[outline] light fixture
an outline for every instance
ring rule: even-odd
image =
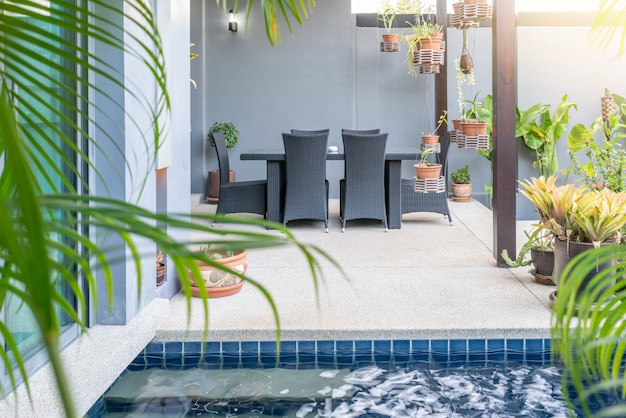
[[[229,31],[233,32],[237,32],[238,23],[237,20],[237,13],[235,12],[231,9],[229,12],[229,22],[228,27]]]

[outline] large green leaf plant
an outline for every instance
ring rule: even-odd
[[[626,269],[626,245],[602,247],[581,253],[568,263],[563,274],[564,278],[559,283],[558,298],[552,307],[553,315],[552,333],[554,350],[563,364],[563,388],[571,388],[563,393],[569,402],[578,404],[586,417],[626,417],[626,370],[623,365],[626,353],[626,331],[624,318],[626,318],[626,281],[623,274]],[[601,0],[591,32],[599,49],[604,50],[618,40],[617,59],[623,59],[626,43],[626,0]],[[596,266],[610,260],[618,261],[612,268],[595,275]],[[593,280],[581,289],[581,285],[590,272],[595,274]]]
[[[85,148],[76,144],[86,141],[92,149],[104,149],[103,141],[113,141],[113,132],[95,139],[79,120],[85,120],[101,129],[89,110],[98,106],[86,92],[93,91],[106,95],[93,81],[95,77],[103,78],[135,98],[146,112],[144,116],[126,115],[132,122],[146,116],[153,122],[146,146],[153,154],[148,170],[154,170],[155,153],[162,141],[164,115],[170,108],[160,39],[150,2],[135,0],[112,2],[108,0],[88,0],[88,8],[66,0],[0,1],[0,311],[5,310],[9,299],[18,300],[21,310],[30,312],[42,337],[45,351],[53,370],[66,415],[74,418],[76,414],[60,357],[60,315],[68,316],[85,331],[88,305],[98,298],[107,297],[111,307],[114,278],[110,271],[115,260],[88,235],[80,232],[96,229],[121,238],[130,252],[141,285],[142,242],[151,241],[167,255],[170,264],[178,273],[184,293],[191,302],[189,270],[202,286],[196,260],[213,263],[193,248],[201,243],[180,242],[167,234],[168,229],[201,232],[210,237],[203,244],[228,244],[232,249],[294,245],[301,250],[317,287],[321,271],[317,257],[328,257],[321,249],[300,243],[287,229],[258,220],[231,217],[219,218],[226,228],[211,228],[212,215],[155,214],[134,203],[90,194],[86,170],[100,177]],[[118,71],[88,47],[91,41],[98,42],[146,65],[159,91],[158,97],[144,97],[123,83]],[[314,0],[269,0],[261,2],[269,41],[274,44],[280,39],[279,16],[283,17],[291,30],[290,16],[300,23],[307,14],[304,3],[313,7]],[[23,356],[7,323],[0,319],[0,334],[4,341],[0,353],[13,387],[22,379],[29,384]],[[266,296],[275,314],[278,338],[280,326],[276,307],[261,283],[245,278]],[[103,271],[107,295],[99,294],[95,270]],[[63,83],[41,68],[52,68],[62,75]],[[71,290],[71,296],[60,293],[59,284],[66,284]],[[204,298],[204,324],[208,324],[208,301]],[[241,224],[259,225],[258,229],[242,231]],[[261,226],[279,229],[283,234],[268,233]],[[29,81],[16,88],[12,81],[16,78]],[[61,35],[44,29],[51,26],[60,28]],[[249,13],[254,0],[248,0],[246,9]],[[68,109],[79,117],[67,118]],[[69,63],[66,67],[59,65],[60,58]],[[75,159],[67,158],[68,150],[76,155]],[[59,130],[59,119],[67,128]],[[61,178],[60,184],[52,181],[52,177]],[[88,42],[67,41],[81,38]]]

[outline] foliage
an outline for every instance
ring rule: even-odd
[[[413,53],[417,48],[420,43],[422,38],[430,38],[433,34],[442,32],[443,26],[439,24],[428,21],[422,14],[417,14],[415,17],[415,23],[406,22],[410,27],[408,33],[403,33],[401,39],[407,46],[406,62],[408,66],[408,72],[411,76],[416,74],[413,64]]]
[[[599,116],[588,128],[581,124],[574,125],[568,137],[568,145],[571,162],[569,170],[580,177],[581,181],[590,188],[600,189],[605,187],[617,192],[626,190],[626,153],[620,141],[626,137],[626,104],[623,98],[616,96],[616,103],[621,104],[608,116],[606,122]],[[597,132],[602,132],[604,138],[602,145],[598,144],[594,137]],[[588,160],[586,164],[581,161],[576,154],[582,150]]]
[[[272,46],[278,44],[282,39],[279,22],[279,17],[281,15],[290,33],[293,34],[293,27],[289,16],[291,15],[299,25],[303,25],[304,19],[308,19],[308,14],[316,5],[315,0],[263,0],[261,3],[262,13],[265,26],[267,39]],[[238,11],[241,0],[233,0],[231,3],[225,0],[216,0],[219,6],[221,4],[224,14],[230,9]],[[247,32],[251,11],[255,0],[247,0],[246,4],[245,19]]]
[[[221,122],[215,122],[211,127],[207,136],[207,140],[208,140],[211,146],[215,147],[214,139],[212,134],[215,132],[221,132],[224,134],[224,138],[226,145],[227,149],[232,149],[237,143],[239,139],[239,132],[233,123],[229,122],[219,123]]]
[[[459,107],[460,116],[464,116],[466,112],[465,105],[465,101],[463,91],[463,84],[467,82],[467,85],[475,85],[475,76],[474,72],[467,74],[462,71],[460,67],[460,58],[455,58],[455,65],[457,88],[457,100]]]
[[[451,173],[450,176],[453,182],[457,184],[469,184],[471,181],[471,175],[469,171],[469,167],[470,166],[466,165],[465,166]]]
[[[524,231],[527,241],[521,248],[516,259],[517,260],[512,260],[508,254],[507,250],[503,249],[501,253],[503,259],[508,266],[513,267],[517,267],[526,266],[532,263],[532,259],[528,257],[532,249],[547,249],[554,250],[554,235],[542,227],[542,225],[535,225],[531,232]]]
[[[595,14],[592,29],[591,27],[590,34],[600,51],[606,51],[613,39],[618,38],[619,42],[616,57],[621,59],[626,50],[626,0],[601,0],[598,6],[598,10]],[[621,35],[618,33],[621,29]]]
[[[559,239],[593,243],[597,245],[608,240],[615,240],[616,236],[626,223],[626,192],[614,192],[608,189],[592,190],[583,185],[576,187],[572,184],[556,185],[557,175],[547,177],[542,177],[519,182],[521,186],[520,192],[531,201],[539,215],[541,226],[549,231]]]
[[[212,262],[190,248],[204,242],[181,242],[168,235],[167,231],[188,230],[209,238],[203,244],[227,244],[233,248],[252,248],[294,245],[300,250],[310,268],[317,292],[320,269],[317,257],[327,258],[338,267],[321,249],[301,243],[284,226],[254,219],[201,215],[153,213],[134,203],[91,194],[89,177],[104,179],[79,143],[85,140],[91,149],[111,148],[109,158],[124,158],[124,148],[115,143],[115,136],[91,116],[90,109],[96,105],[85,92],[105,93],[91,82],[98,77],[142,104],[132,108],[145,110],[145,115],[129,114],[126,119],[139,128],[139,120],[148,119],[152,130],[146,130],[146,156],[150,163],[143,178],[154,170],[157,150],[162,140],[164,122],[169,105],[161,44],[150,2],[127,0],[119,4],[104,0],[90,0],[89,8],[64,0],[50,0],[46,2],[0,2],[0,137],[0,278],[0,308],[9,318],[13,312],[7,305],[9,299],[20,301],[20,312],[30,312],[40,333],[66,415],[73,418],[76,414],[60,356],[60,316],[68,316],[84,331],[86,327],[88,305],[105,296],[112,307],[113,284],[112,265],[120,261],[101,247],[92,231],[116,237],[125,244],[138,278],[136,287],[142,288],[142,259],[153,259],[154,255],[142,252],[144,242],[151,241],[168,257],[169,265],[176,269],[187,301],[191,301],[189,270],[198,283],[203,283],[195,260]],[[124,78],[106,59],[79,43],[66,41],[70,39],[88,38],[87,45],[96,40],[146,66],[159,93],[144,95],[123,82]],[[21,353],[7,322],[0,320],[1,345],[0,352],[12,386],[22,377],[28,386],[28,375],[24,366],[25,353]],[[287,17],[287,10],[300,22],[302,14],[297,8],[303,2],[274,0],[263,2],[269,40],[277,40],[277,12]],[[245,278],[266,296],[276,319],[278,338],[280,330],[277,309],[267,290],[259,282]],[[243,224],[274,228],[283,233],[244,232],[236,228]],[[104,133],[96,139],[77,120],[85,120]],[[206,289],[201,287],[205,323],[208,327],[208,305]],[[30,81],[12,89],[10,78],[17,76]],[[63,82],[40,68],[53,68],[62,74]],[[62,28],[63,35],[42,31],[41,26]],[[213,219],[226,224],[227,228],[210,228]],[[67,70],[59,66],[60,56],[71,64]],[[98,294],[100,276],[108,294]],[[72,293],[69,297],[59,289],[61,284],[68,286]],[[63,111],[69,108],[77,117],[68,119]],[[58,129],[57,120],[63,120],[68,129]],[[51,180],[52,176],[61,178],[61,186]],[[68,149],[75,155],[74,159],[65,157]],[[82,69],[88,69],[91,76],[85,77]],[[52,118],[44,118],[42,111],[50,113]],[[108,114],[115,121],[118,114]],[[74,185],[72,175],[79,179]]]
[[[428,161],[428,156],[436,151],[436,147],[427,147],[425,148],[424,148],[421,154],[421,158],[419,162],[418,161],[418,165],[423,166],[430,166],[434,164]]]
[[[549,176],[558,172],[559,168],[557,156],[556,144],[565,133],[569,119],[569,111],[571,108],[578,109],[576,104],[567,102],[567,94],[562,97],[553,115],[550,115],[550,105],[540,104],[535,104],[526,110],[522,111],[517,106],[516,111],[517,118],[515,135],[522,138],[526,147],[535,154],[536,160],[533,166],[538,168],[539,176]]]
[[[437,121],[437,124],[434,129],[427,134],[428,135],[437,135],[437,133],[441,126],[446,125],[447,127],[448,123],[447,118],[448,111],[444,109],[441,114]]]
[[[392,7],[388,7],[390,8],[387,8],[379,15],[378,20],[382,22],[388,34],[391,32],[392,25],[395,19],[396,15],[395,11]]]

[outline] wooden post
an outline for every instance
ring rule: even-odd
[[[442,114],[444,110],[447,110],[447,97],[448,93],[447,86],[447,69],[446,65],[450,65],[447,61],[445,64],[435,76],[435,115],[434,126],[436,126],[439,118]],[[446,0],[437,0],[437,8],[436,23],[443,25],[443,36],[445,41],[447,41],[447,4]],[[442,124],[438,129],[436,134],[443,138],[448,129],[446,124]]]
[[[517,141],[515,135],[516,84],[517,80],[516,16],[514,0],[493,1],[492,53],[493,61],[492,68],[493,82],[493,226],[493,252],[499,266],[506,267],[501,254],[505,248],[509,254],[516,254],[516,213]]]

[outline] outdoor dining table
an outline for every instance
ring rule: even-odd
[[[397,229],[401,227],[401,164],[403,160],[417,161],[419,151],[417,147],[387,147],[385,154],[385,195],[388,223],[388,227]],[[240,160],[265,160],[267,165],[267,219],[274,222],[281,223],[281,202],[282,188],[285,177],[285,154],[283,148],[257,148],[240,154]],[[327,152],[326,160],[344,160],[343,150],[339,148],[339,152]]]

